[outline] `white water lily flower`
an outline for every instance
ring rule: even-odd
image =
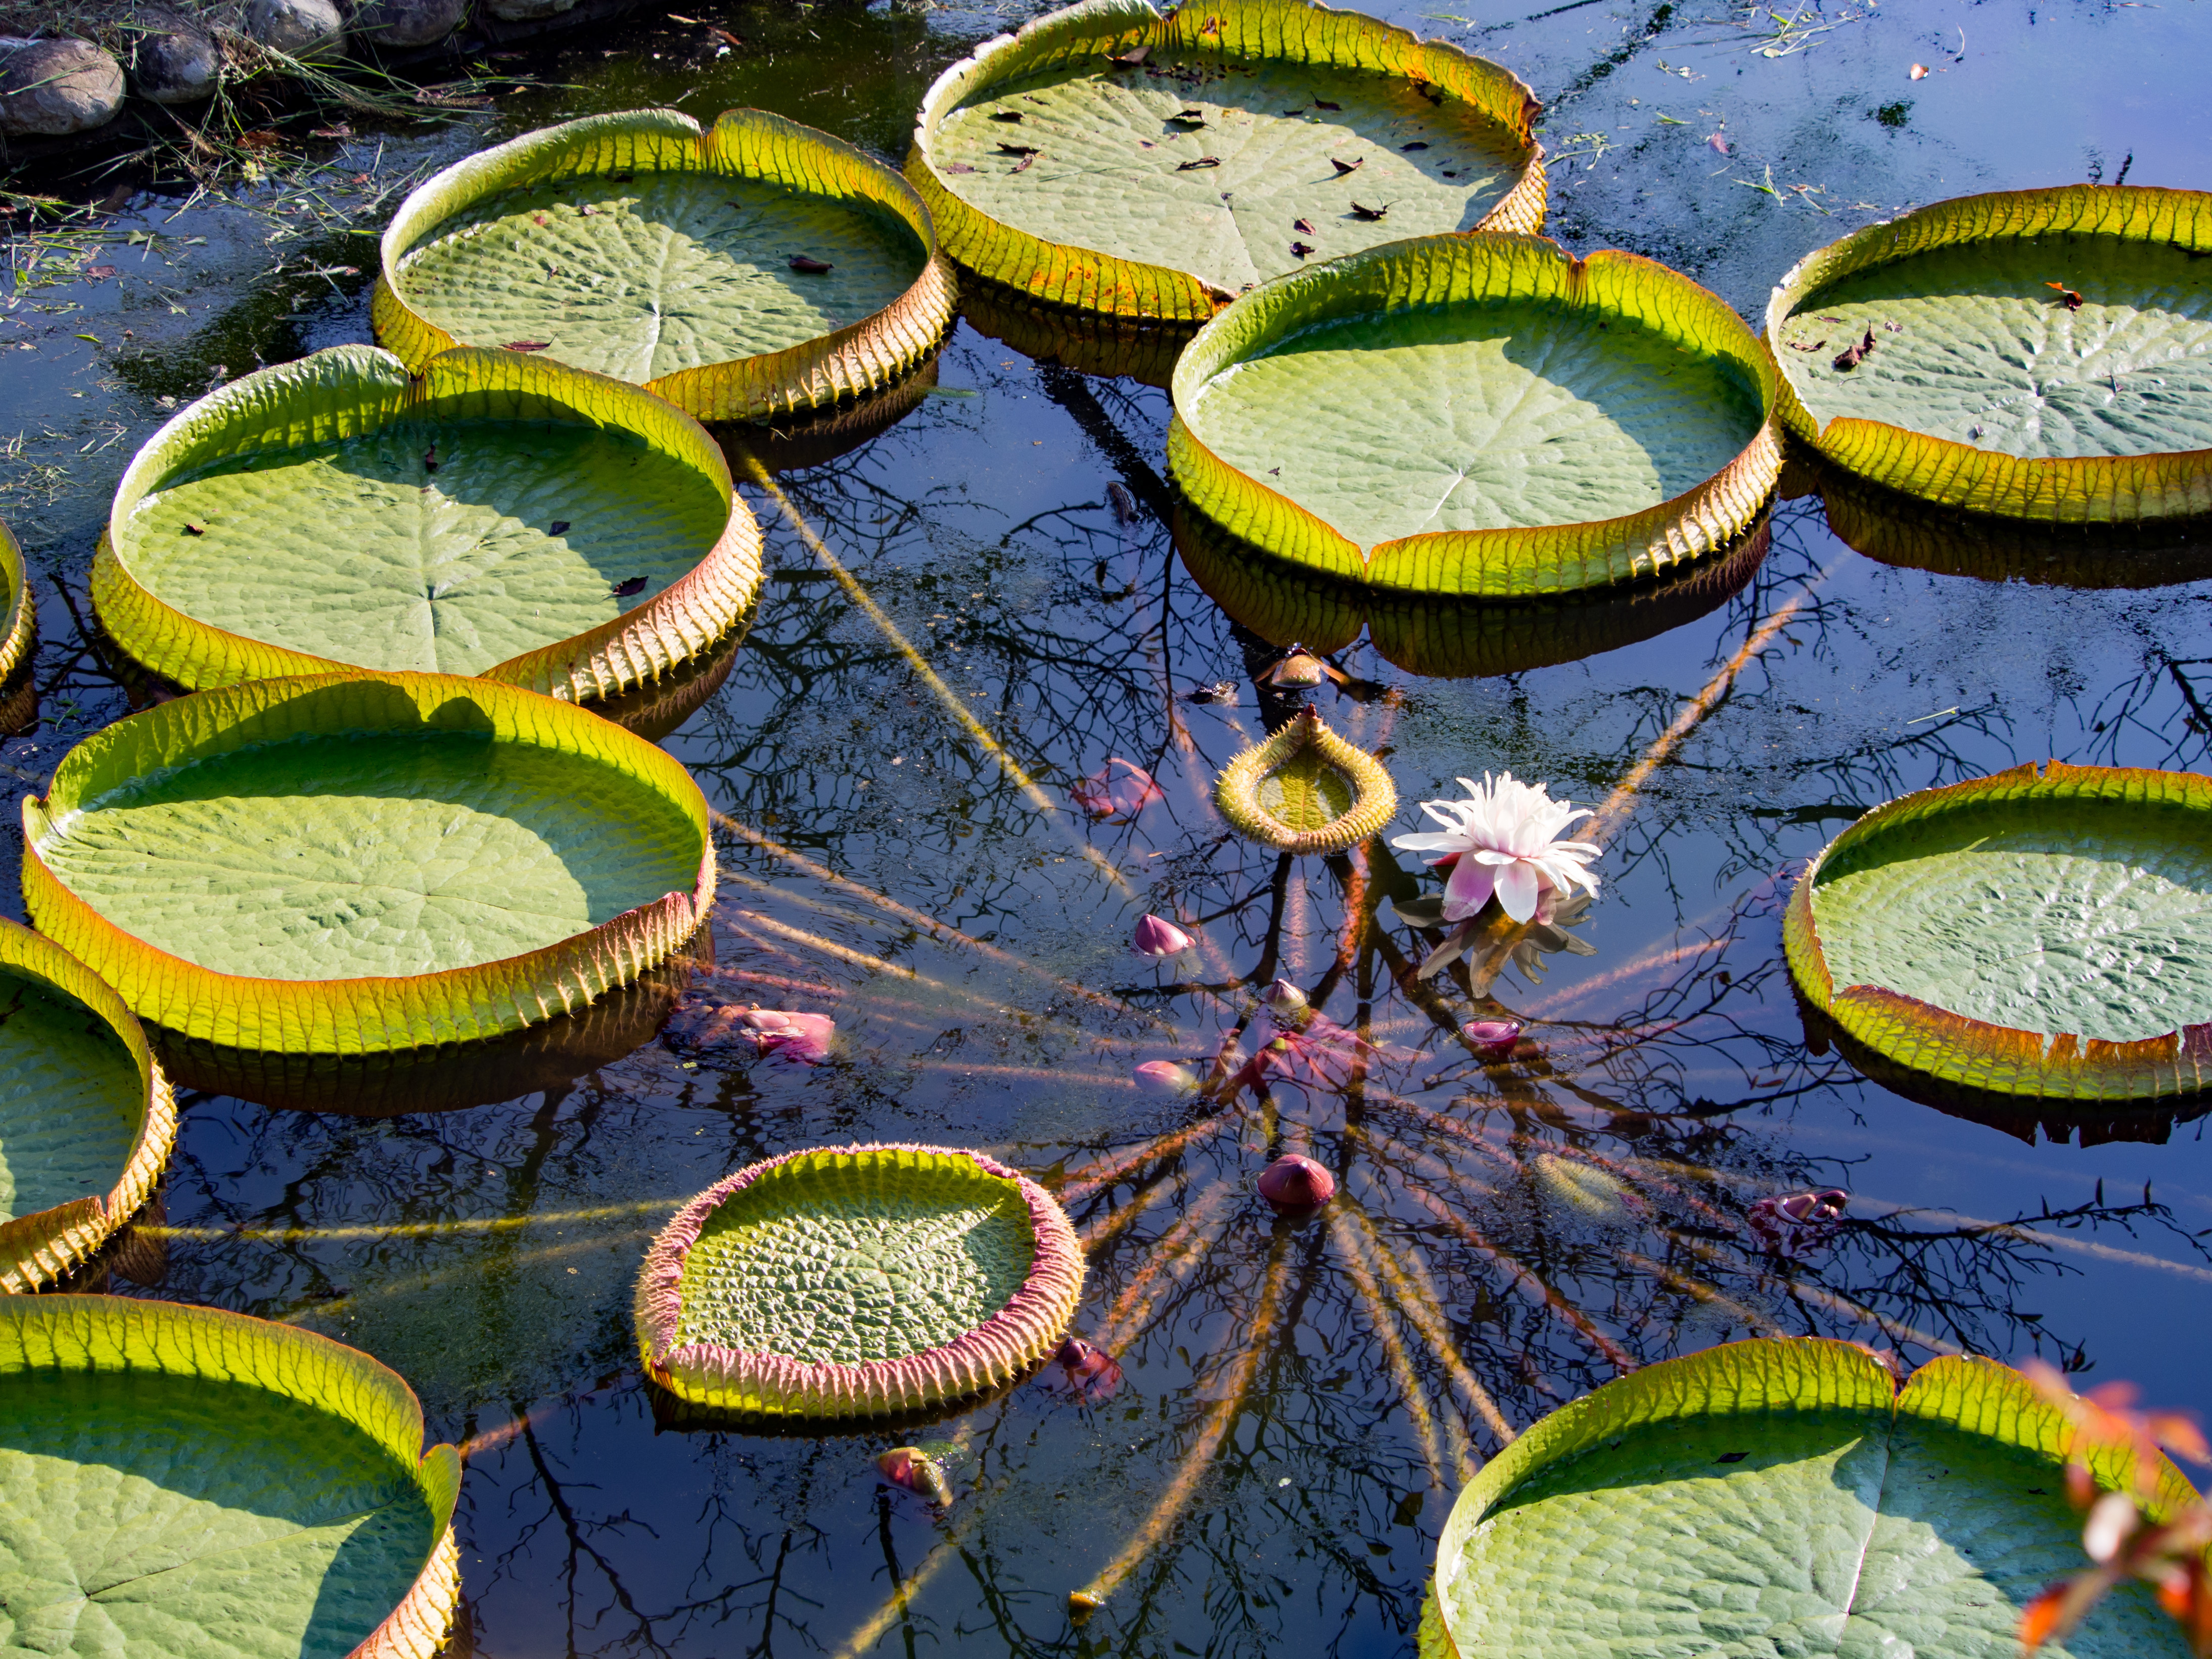
[[[1466,778],[1458,780],[1470,793],[1462,800],[1422,802],[1423,810],[1446,829],[1394,837],[1391,845],[1404,850],[1431,854],[1431,866],[1453,861],[1444,891],[1443,920],[1455,922],[1475,915],[1495,892],[1502,908],[1516,923],[1531,921],[1546,890],[1568,893],[1578,886],[1595,895],[1599,878],[1585,866],[1601,849],[1591,843],[1556,839],[1571,823],[1593,813],[1549,796],[1545,785],[1527,785],[1503,772],[1493,781],[1487,773],[1480,786]]]

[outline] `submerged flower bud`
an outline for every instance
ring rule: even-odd
[[[815,1064],[826,1058],[835,1031],[835,1021],[828,1015],[756,1008],[745,1011],[740,1017],[741,1035],[751,1042],[761,1054],[775,1054],[805,1064]]]
[[[1277,664],[1267,677],[1270,684],[1278,689],[1305,689],[1319,685],[1326,677],[1327,671],[1320,659],[1302,650],[1294,649]]]
[[[1192,948],[1194,941],[1191,936],[1174,923],[1156,915],[1148,914],[1139,921],[1133,932],[1132,948],[1137,954],[1155,958],[1180,953]]]
[[[1133,1070],[1133,1078],[1137,1086],[1146,1092],[1170,1097],[1181,1096],[1194,1092],[1200,1085],[1200,1079],[1190,1069],[1173,1061],[1157,1060],[1139,1064]]]
[[[908,1446],[891,1449],[880,1455],[877,1461],[880,1474],[892,1484],[913,1492],[941,1506],[949,1506],[952,1500],[952,1492],[937,1461],[918,1448]]]
[[[1279,978],[1261,993],[1261,1000],[1279,1018],[1293,1017],[1304,1012],[1310,1008],[1309,1000],[1299,988],[1287,980]]]
[[[1259,1177],[1257,1186],[1261,1196],[1280,1211],[1307,1210],[1326,1203],[1335,1194],[1336,1184],[1334,1176],[1316,1160],[1297,1154],[1285,1154],[1275,1160]]]
[[[1510,1054],[1525,1027],[1525,1023],[1513,1018],[1471,1020],[1462,1027],[1463,1033],[1480,1056],[1486,1060],[1502,1059]]]
[[[1067,1336],[1055,1356],[1073,1385],[1080,1392],[1091,1398],[1105,1398],[1115,1391],[1122,1377],[1122,1369],[1111,1356],[1079,1337]]]

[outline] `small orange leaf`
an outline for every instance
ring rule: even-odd
[[[2031,1655],[2057,1634],[2057,1623],[2068,1596],[2069,1581],[2061,1581],[2035,1595],[2022,1610],[2017,1632],[2023,1652]]]

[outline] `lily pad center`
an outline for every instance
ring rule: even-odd
[[[104,1020],[66,994],[27,976],[0,969],[0,1223],[90,1196],[105,1196],[129,1163],[145,1108],[145,1089],[131,1054]]]

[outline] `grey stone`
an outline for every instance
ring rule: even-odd
[[[458,27],[469,0],[365,0],[354,10],[349,27],[354,37],[385,47],[411,47],[435,44]]]
[[[211,35],[188,19],[168,10],[144,8],[135,14],[129,74],[131,88],[137,95],[165,106],[195,102],[211,95],[221,80],[221,54]]]
[[[256,41],[276,51],[301,60],[341,56],[344,49],[344,22],[333,0],[250,0],[245,17],[247,33]]]
[[[493,18],[505,21],[522,21],[540,20],[563,13],[572,9],[578,0],[485,0],[484,8]]]
[[[120,108],[124,94],[123,70],[112,56],[89,42],[71,38],[30,40],[0,35],[0,133],[11,137],[52,137],[76,133],[105,125]]]

